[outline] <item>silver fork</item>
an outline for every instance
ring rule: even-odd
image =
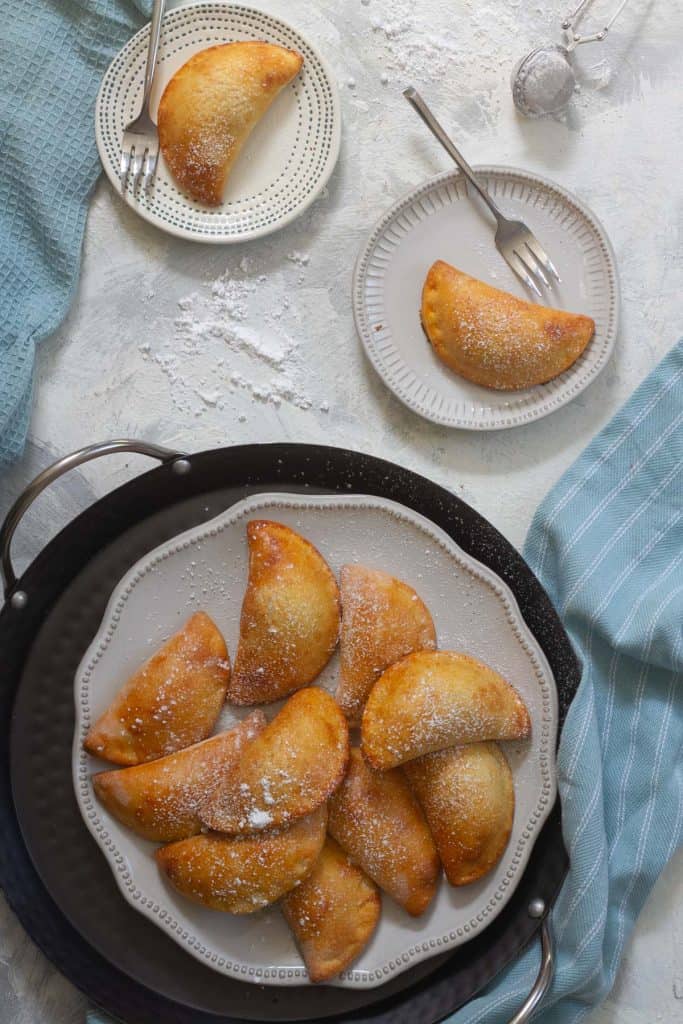
[[[552,261],[534,235],[523,222],[509,219],[504,216],[481,181],[477,177],[468,163],[459,151],[416,90],[411,86],[403,92],[405,97],[449,154],[489,208],[498,223],[494,240],[497,248],[511,268],[537,297],[543,298],[539,285],[550,287],[550,276],[560,283],[560,277]]]
[[[159,147],[158,130],[150,115],[149,103],[154,78],[165,0],[154,0],[146,67],[142,104],[140,114],[124,128],[120,162],[120,175],[122,192],[126,191],[128,179],[132,175],[134,193],[142,176],[142,189],[148,189],[156,175]]]

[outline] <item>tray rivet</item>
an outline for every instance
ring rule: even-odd
[[[545,912],[546,906],[544,900],[537,898],[531,901],[528,908],[529,917],[538,918],[542,917]]]
[[[23,591],[19,590],[12,595],[10,603],[14,609],[21,610],[27,606],[28,600],[28,595]]]
[[[171,468],[174,473],[181,476],[190,472],[191,468],[191,462],[187,459],[182,458],[174,461]]]

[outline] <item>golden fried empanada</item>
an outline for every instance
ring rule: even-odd
[[[349,769],[344,780],[329,802],[329,832],[346,852],[376,883],[413,916],[419,916],[427,907],[435,894],[440,868],[439,857],[426,820],[401,770],[377,772],[368,765],[357,748],[350,751]]]
[[[467,885],[477,880],[490,871],[499,861],[507,845],[512,828],[515,802],[512,774],[507,760],[496,743],[487,742],[467,744],[432,753],[406,764],[404,768],[410,783],[425,813],[449,882],[455,886]]]
[[[209,797],[229,769],[238,761],[241,750],[267,725],[264,713],[257,709],[234,728],[160,759],[126,768],[98,773],[93,776],[93,786],[99,800],[113,816],[145,839],[168,843],[191,836],[201,831],[202,824],[198,812],[199,805]]]
[[[273,44],[257,41],[242,41],[213,46],[194,54],[172,77],[165,89],[158,107],[158,127],[160,147],[167,165],[180,185],[192,198],[210,205],[220,205],[228,175],[250,133],[279,93],[300,71],[304,60],[299,53]]]
[[[305,539],[285,525],[264,520],[250,521],[247,527],[249,549],[249,577],[241,614],[239,645],[228,693],[229,702],[237,704],[249,704],[274,701],[311,682],[325,666],[334,651],[339,631],[339,594],[334,576],[319,552]]]
[[[346,855],[329,836],[311,874],[298,886],[285,895],[281,902],[281,908],[298,944],[312,982],[322,982],[330,979],[346,968],[362,951],[370,939],[379,919],[381,902],[376,886],[360,868],[352,864]]]
[[[330,694],[318,687],[310,687],[295,693],[260,735],[244,749],[237,764],[200,808],[200,817],[209,828],[229,834],[243,834],[279,827],[310,813],[328,798],[341,781],[348,761],[348,728],[342,712]]]
[[[91,754],[121,765],[134,765],[167,755],[204,739],[212,732],[224,702],[230,674],[228,654],[224,639],[210,617],[203,612],[197,612],[125,684],[107,710],[89,730],[83,745]]]
[[[340,645],[341,675],[336,697],[350,722],[358,725],[366,698],[374,682],[387,667],[412,651],[436,648],[436,633],[430,613],[415,591],[404,582],[384,572],[359,565],[345,565],[341,572],[342,623]]]
[[[526,738],[530,732],[530,719],[526,706],[514,688],[495,671],[475,658],[452,651],[423,651],[409,655],[386,670],[371,690],[362,719],[362,747],[364,755],[375,768],[385,770],[427,753],[457,744],[485,740]]]
[[[593,337],[596,323],[589,317],[531,303],[482,282],[440,260],[430,267],[423,289],[421,314],[423,326],[437,356],[456,373],[477,384],[500,390],[524,389],[548,381],[565,371],[577,360]]]
[[[207,907],[236,914],[252,913],[274,902],[309,875],[325,842],[327,811],[324,805],[310,815],[301,819],[288,828],[255,836],[233,838],[212,833],[194,836],[160,848],[155,852],[158,865],[176,889],[190,899]]]

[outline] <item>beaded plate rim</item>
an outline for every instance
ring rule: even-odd
[[[114,589],[97,632],[79,664],[74,681],[75,722],[72,755],[72,773],[76,800],[84,822],[106,858],[124,898],[206,966],[239,980],[266,985],[310,985],[306,968],[262,967],[230,958],[183,927],[168,909],[139,889],[126,851],[118,848],[108,831],[93,792],[88,755],[82,745],[90,724],[90,680],[95,667],[104,656],[121,620],[122,611],[136,584],[160,563],[258,512],[276,509],[375,509],[420,529],[462,569],[486,585],[502,606],[511,632],[529,658],[542,695],[543,717],[533,725],[540,735],[539,765],[542,782],[534,810],[523,827],[516,848],[506,850],[507,872],[484,909],[453,931],[428,936],[373,970],[349,969],[331,983],[358,988],[374,988],[419,962],[469,941],[493,921],[510,897],[525,868],[536,837],[552,809],[557,791],[555,748],[558,723],[557,691],[554,677],[543,650],[523,618],[513,591],[493,570],[465,552],[444,530],[422,515],[393,500],[363,494],[307,496],[283,493],[260,493],[244,499],[217,516],[170,539],[139,560]]]
[[[314,129],[329,118],[329,125],[321,134],[325,137],[311,146],[305,145],[306,165],[292,166],[292,155],[278,179],[262,192],[216,208],[205,207],[184,195],[171,180],[154,183],[149,196],[134,196],[130,183],[122,197],[128,207],[148,222],[170,234],[183,239],[215,244],[231,244],[263,237],[290,224],[316,200],[327,184],[337,162],[341,143],[341,106],[336,79],[327,61],[299,30],[282,19],[257,8],[241,4],[196,0],[167,12],[162,23],[161,46],[168,35],[187,35],[186,25],[197,30],[203,20],[215,18],[244,25],[244,32],[254,38],[253,24],[260,21],[281,44],[300,49],[305,58],[305,74],[297,77],[288,87],[314,100],[318,107],[318,122],[310,120],[306,129],[308,138]],[[119,135],[116,97],[123,87],[132,62],[141,62],[140,82],[135,94],[141,90],[150,27],[147,23],[126,43],[110,63],[102,79],[95,106],[95,138],[102,166],[115,191],[121,196],[118,168],[119,142],[111,154],[107,134]],[[283,189],[294,190],[283,212],[278,213],[276,207]],[[236,217],[257,218],[242,228],[234,221]],[[303,120],[299,104],[299,125]],[[279,192],[272,189],[281,181]],[[173,219],[167,211],[174,207]],[[225,42],[232,41],[227,32]],[[197,224],[200,218],[208,223]]]
[[[615,254],[604,227],[592,211],[576,196],[556,183],[539,175],[516,168],[497,165],[476,165],[475,170],[481,175],[534,188],[545,193],[581,220],[593,236],[592,241],[602,258],[602,269],[608,279],[607,325],[604,338],[594,337],[586,350],[573,366],[552,381],[538,386],[520,400],[518,409],[488,411],[482,406],[478,415],[463,416],[435,410],[431,407],[442,394],[416,376],[416,385],[412,391],[400,380],[409,372],[415,377],[400,356],[390,368],[378,348],[378,342],[389,332],[378,333],[373,327],[373,318],[369,315],[365,291],[367,279],[377,247],[389,227],[396,229],[396,220],[409,208],[419,219],[430,215],[424,208],[413,209],[419,201],[443,186],[457,185],[465,180],[458,170],[443,172],[405,193],[384,212],[371,230],[358,255],[353,274],[352,299],[356,329],[368,358],[385,385],[410,409],[431,422],[454,428],[473,430],[501,430],[527,424],[554,412],[579,395],[604,369],[614,349],[619,329],[620,290]],[[594,365],[585,368],[588,353],[598,350]],[[504,392],[508,401],[516,392]],[[401,243],[391,240],[394,247]],[[400,230],[408,234],[401,224]]]

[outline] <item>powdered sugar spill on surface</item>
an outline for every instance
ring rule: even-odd
[[[288,295],[305,283],[305,272],[310,263],[310,254],[293,248],[280,273],[284,283],[277,304],[262,312],[261,294],[272,281],[255,257],[245,256],[229,264],[221,275],[178,300],[171,332],[161,333],[158,340],[144,342],[138,346],[143,359],[155,363],[170,381],[172,400],[179,411],[197,418],[211,409],[226,410],[240,394],[276,409],[284,403],[304,411],[315,408],[323,412],[329,412],[329,399],[321,399],[307,382],[310,378],[300,346],[303,328],[300,316],[293,308]]]
[[[366,6],[373,44],[381,49],[386,69],[380,78],[383,85],[396,75],[408,85],[412,82],[439,84],[445,77],[468,83],[470,97],[475,83],[478,103],[485,94],[492,95],[500,83],[502,69],[508,72],[517,56],[522,56],[524,45],[536,34],[536,45],[551,24],[548,14],[540,6],[532,7],[521,0],[509,0],[504,4],[475,0],[463,0],[452,19],[430,17],[410,0],[395,0],[383,5],[374,0]],[[486,120],[495,119],[497,112],[495,103],[487,111],[485,101],[479,115]],[[517,55],[515,48],[519,45],[523,50]]]

